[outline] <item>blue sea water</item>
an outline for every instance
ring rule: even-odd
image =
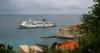
[[[36,43],[40,44],[44,44],[51,45],[55,42],[60,42],[69,40],[66,38],[43,38],[41,37],[46,35],[50,36],[53,35],[57,33],[57,28],[59,28],[72,25],[75,24],[81,24],[79,17],[81,17],[81,15],[0,15],[0,43],[2,43],[6,45],[8,45],[8,44],[12,46],[14,47],[12,48],[16,51],[19,51],[19,45],[26,45],[30,46],[31,45],[35,45]],[[32,20],[35,20],[42,21],[42,19],[46,19],[46,21],[56,22],[54,23],[56,23],[56,27],[39,28],[34,28],[22,29],[18,29],[18,27],[16,27],[24,21],[28,21],[31,17]]]

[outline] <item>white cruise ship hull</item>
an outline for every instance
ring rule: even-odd
[[[24,28],[31,27],[29,28],[35,27],[33,28],[40,27],[54,27],[56,25],[52,24],[48,25],[49,24],[41,25],[37,25],[39,24],[35,25],[19,25],[19,27]]]
[[[35,27],[33,28],[40,27],[51,27],[55,26],[55,23],[51,22],[47,22],[37,21],[31,21],[31,19],[28,21],[23,21],[23,23],[18,26],[21,28],[30,28]]]

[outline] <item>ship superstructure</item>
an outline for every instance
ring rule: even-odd
[[[34,20],[36,21],[31,21],[31,19],[28,21],[23,21],[23,23],[18,26],[22,28],[25,27],[50,27],[55,26],[55,23],[47,21],[49,22],[46,22],[46,19],[43,19],[43,21],[38,21]]]

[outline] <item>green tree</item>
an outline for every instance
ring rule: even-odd
[[[1,44],[0,45],[0,50],[5,50],[5,45]]]
[[[7,50],[10,50],[10,45],[8,45],[7,48]]]
[[[8,45],[7,48],[8,49],[6,49],[4,44],[0,44],[0,53],[16,53],[16,51],[14,51],[12,46]]]
[[[81,20],[83,23],[81,26],[81,30],[83,30],[82,36],[83,34],[84,36],[82,38],[82,53],[100,53],[100,0],[93,0],[95,4],[94,5],[90,7],[88,7],[92,10],[87,13],[89,14],[83,14],[81,18]]]
[[[7,53],[7,49],[6,51],[5,46],[4,44],[0,44],[0,53]]]
[[[13,47],[9,45],[7,46],[7,50],[13,50]]]
[[[16,51],[14,51],[12,46],[8,45],[7,48],[7,53],[16,53]]]

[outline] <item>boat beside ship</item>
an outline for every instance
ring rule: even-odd
[[[43,19],[43,21],[35,21],[37,20],[33,21],[31,19],[28,21],[23,21],[22,24],[19,25],[20,28],[30,28],[34,27],[32,28],[39,27],[51,27],[55,26],[55,23],[48,21],[47,23],[46,19]]]

